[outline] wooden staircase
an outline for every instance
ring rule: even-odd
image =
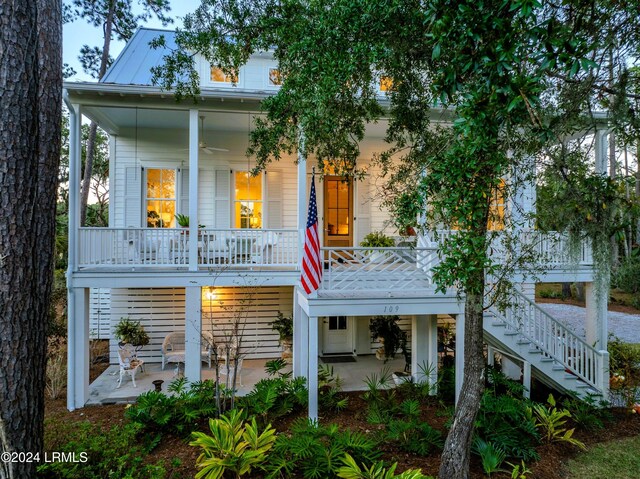
[[[595,349],[521,293],[515,291],[510,305],[503,313],[493,306],[485,313],[484,322],[485,341],[491,346],[518,358],[522,361],[531,365],[531,375],[542,382],[563,392],[572,392],[581,397],[589,395],[608,400],[609,366],[608,352]]]

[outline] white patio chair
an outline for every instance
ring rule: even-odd
[[[163,342],[161,351],[162,367],[163,371],[167,363],[184,363],[186,358],[185,335],[183,332],[172,332],[167,335]],[[201,348],[201,361],[207,362],[209,368],[211,368],[213,340],[213,336],[210,332],[202,331]]]
[[[278,233],[271,231],[269,231],[262,234],[257,240],[253,247],[253,251],[251,259],[252,263],[269,264],[273,264],[273,247],[278,244]]]
[[[119,379],[117,388],[121,387],[122,380],[124,375],[127,374],[131,377],[134,388],[137,387],[135,380],[136,373],[140,370],[143,371],[144,360],[137,359],[135,348],[130,344],[126,344],[118,350],[119,370]]]
[[[242,381],[242,372],[243,358],[239,358],[234,361],[226,361],[220,364],[219,371],[220,376],[226,376],[228,382],[230,385],[233,379],[234,373],[237,365],[237,376],[238,384],[241,388],[243,386]]]

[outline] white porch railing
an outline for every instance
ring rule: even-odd
[[[186,229],[160,228],[80,228],[78,236],[79,242],[79,250],[78,265],[80,269],[100,266],[119,267],[129,267],[187,268],[189,261],[189,235]],[[298,262],[298,230],[285,230],[201,229],[198,233],[198,267],[204,267],[255,268],[266,266],[296,269]]]
[[[606,351],[599,351],[588,344],[564,325],[552,317],[521,293],[514,291],[510,300],[511,304],[504,313],[493,307],[489,310],[499,319],[505,322],[507,330],[515,331],[542,352],[543,357],[551,358],[555,360],[580,379],[597,390],[602,391],[606,388],[608,379],[608,362]]]
[[[433,267],[440,262],[436,248],[381,248],[356,247],[352,248],[320,248],[325,259],[325,267],[320,290],[327,292],[354,291],[362,290],[373,291],[421,290],[434,288],[433,277]]]
[[[558,232],[543,232],[535,230],[520,230],[516,246],[520,248],[533,248],[532,252],[537,253],[539,264],[552,267],[570,267],[574,265],[587,266],[593,265],[592,249],[589,241],[582,241],[576,254],[577,258],[571,258],[569,250],[569,240],[566,234]],[[492,257],[497,258],[503,258],[513,253],[505,251],[502,242],[501,232],[497,232],[491,241]],[[435,246],[434,238],[437,237],[438,242],[442,242],[459,232],[455,230],[438,230],[435,235],[427,232],[426,238],[430,246]]]

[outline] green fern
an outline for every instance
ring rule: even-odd
[[[397,463],[395,463],[387,469],[382,461],[375,463],[368,468],[365,466],[360,467],[354,459],[350,455],[346,454],[342,460],[344,466],[340,467],[337,472],[338,477],[345,479],[434,479],[429,476],[424,476],[420,470],[408,470],[398,475],[395,475],[395,470],[397,467]]]
[[[568,429],[564,426],[569,418],[571,418],[571,413],[565,409],[558,409],[556,406],[556,401],[551,393],[548,399],[549,407],[539,404],[535,404],[531,407],[536,418],[536,426],[543,432],[543,436],[548,443],[555,442],[566,442],[575,446],[586,451],[586,446],[580,441],[572,437],[576,428]]]
[[[476,437],[472,450],[480,456],[484,472],[490,477],[493,473],[502,471],[500,467],[506,458],[506,452],[491,442],[487,442],[480,438]]]
[[[193,440],[189,444],[203,449],[195,464],[201,469],[196,475],[196,479],[219,479],[223,477],[226,471],[234,472],[237,477],[250,473],[252,469],[259,466],[266,461],[268,452],[276,441],[275,430],[268,425],[260,434],[254,417],[248,424],[244,422],[242,410],[233,410],[217,419],[210,419],[209,424],[211,435],[199,432],[192,433]]]

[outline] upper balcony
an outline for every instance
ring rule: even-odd
[[[188,230],[175,228],[79,228],[78,272],[106,272],[115,273],[144,272],[167,277],[180,271],[195,274],[227,273],[241,275],[262,274],[272,272],[290,273],[290,283],[294,285],[300,273],[301,236],[296,229],[198,229],[197,238],[192,239]],[[437,243],[422,236],[416,243],[390,248],[348,247],[323,247],[324,269],[319,296],[334,297],[361,295],[414,295],[418,292],[436,294],[432,271],[441,261]],[[520,245],[537,253],[540,268],[549,281],[558,281],[568,276],[587,281],[593,274],[591,251],[587,243],[582,244],[576,261],[569,258],[566,237],[558,233],[542,233],[534,231],[522,231]],[[495,258],[508,258],[496,242],[492,250]],[[198,248],[195,256],[189,253],[193,243]]]

